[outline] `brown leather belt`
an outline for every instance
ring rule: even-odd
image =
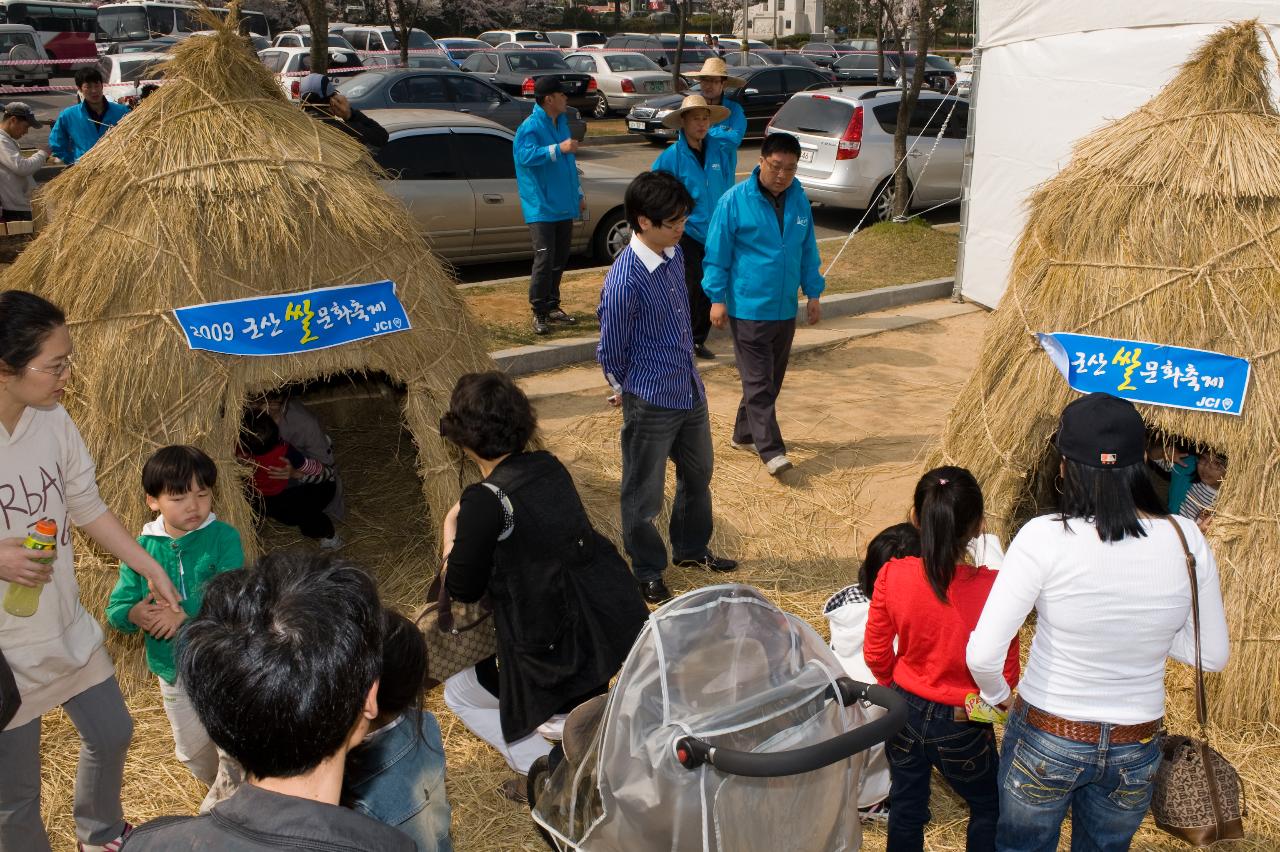
[[[1049,734],[1081,743],[1096,743],[1100,742],[1103,725],[1099,723],[1070,720],[1054,715],[1028,704],[1019,697],[1015,701],[1014,711],[1026,707],[1026,721],[1031,725]],[[1163,720],[1159,719],[1148,722],[1130,725],[1109,725],[1110,736],[1108,741],[1112,744],[1130,744],[1145,741],[1156,735],[1162,728]]]

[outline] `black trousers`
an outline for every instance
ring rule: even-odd
[[[796,326],[795,320],[746,320],[729,317],[735,355],[743,391],[733,431],[733,440],[738,443],[752,443],[764,462],[785,453],[785,447],[776,416],[776,402],[784,380]]]
[[[710,318],[711,303],[702,286],[705,246],[686,232],[682,237],[680,243],[684,256],[684,266],[692,334],[695,345],[705,344],[711,327]]]
[[[534,315],[544,316],[560,307],[560,284],[570,252],[573,226],[573,220],[528,223],[534,251],[529,292],[529,299]]]
[[[263,496],[262,509],[267,516],[285,525],[297,527],[304,536],[314,539],[333,537],[335,530],[333,523],[324,510],[335,494],[336,482],[298,484],[289,488],[277,495]]]

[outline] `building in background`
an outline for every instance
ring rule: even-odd
[[[822,34],[825,26],[824,15],[824,0],[764,0],[764,2],[751,4],[748,9],[749,37],[768,41],[776,37],[780,38],[795,35]],[[740,10],[735,17],[735,24],[741,20]]]

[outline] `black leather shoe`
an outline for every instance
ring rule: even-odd
[[[651,604],[660,604],[670,600],[673,596],[671,592],[662,579],[639,582],[640,589],[645,601]]]
[[[676,567],[689,568],[700,568],[720,572],[729,572],[735,570],[738,564],[735,560],[715,556],[709,552],[704,556],[698,559],[686,559],[675,562]]]
[[[697,358],[705,360],[711,360],[717,357],[705,344],[697,344],[694,348],[694,353]]]

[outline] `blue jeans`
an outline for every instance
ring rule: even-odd
[[[1049,734],[1026,722],[1026,705],[1019,703],[1006,728],[999,771],[1001,812],[996,846],[1003,852],[1056,852],[1062,823],[1070,807],[1072,823],[1072,852],[1122,852],[1128,848],[1151,803],[1154,777],[1161,758],[1161,738],[1157,736],[1147,743],[1110,745],[1110,725],[1104,724],[1100,743],[1082,743]]]
[[[621,512],[623,542],[638,582],[660,580],[668,563],[666,547],[653,522],[663,506],[666,464],[670,458],[675,464],[676,486],[668,533],[675,561],[705,557],[713,526],[710,484],[713,467],[713,457],[706,400],[702,400],[692,409],[670,409],[653,405],[628,392],[623,397]]]
[[[968,804],[970,811],[966,847],[969,852],[985,852],[995,849],[996,826],[999,813],[999,795],[996,779],[998,753],[991,724],[954,721],[954,707],[930,701],[894,686],[906,700],[908,712],[905,727],[885,745],[890,767],[891,784],[887,852],[905,852],[924,849],[924,828],[931,818],[929,804],[932,769],[936,767],[952,789]]]

